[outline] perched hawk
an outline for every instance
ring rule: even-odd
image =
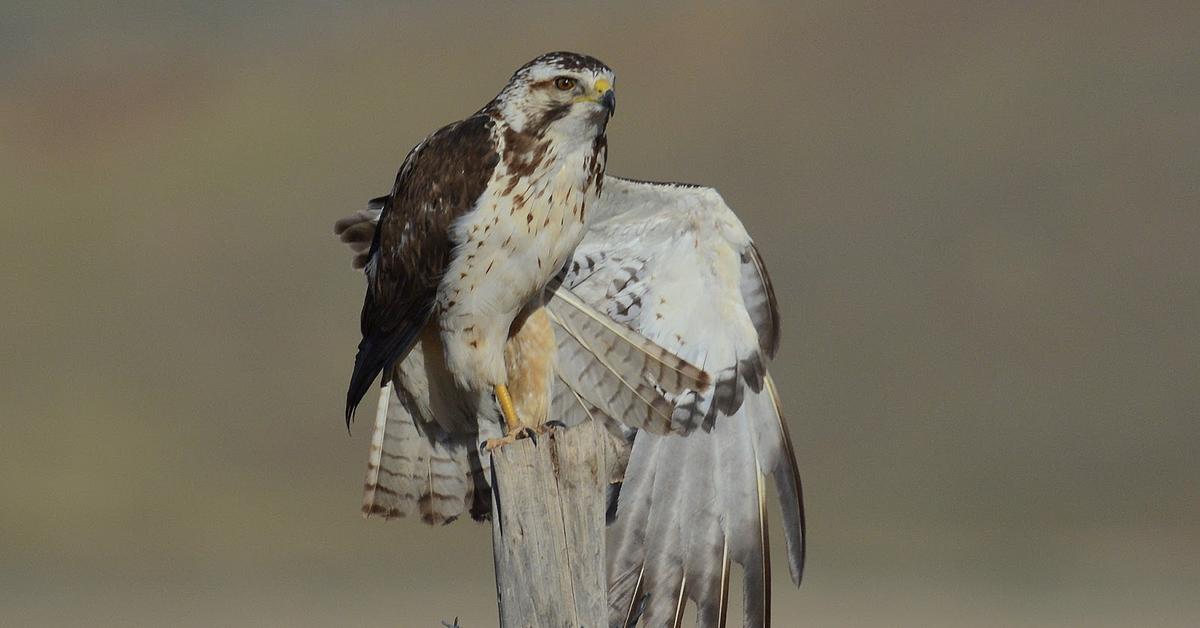
[[[770,594],[766,480],[773,480],[782,510],[788,563],[793,581],[799,584],[804,560],[804,526],[800,478],[768,364],[779,345],[780,323],[775,299],[765,267],[744,227],[716,191],[705,187],[633,181],[600,174],[583,212],[581,242],[567,253],[561,268],[510,321],[502,357],[517,414],[528,425],[551,418],[569,425],[598,420],[610,429],[608,445],[623,462],[610,491],[609,595],[611,627],[678,625],[685,598],[697,603],[699,626],[725,626],[731,563],[744,566],[744,625],[769,626]],[[447,523],[467,513],[479,520],[490,515],[489,456],[480,452],[479,443],[503,435],[502,413],[487,387],[464,388],[445,327],[427,321],[408,341],[413,348],[388,369],[376,414],[363,508],[365,514],[388,518],[415,515],[430,523]],[[354,264],[376,274],[389,213],[396,210],[395,192],[336,224],[335,230],[356,253]],[[561,68],[561,59],[581,59],[570,67],[590,67],[591,59],[558,53],[533,61]],[[451,193],[442,180],[423,182]],[[471,246],[458,246],[457,255],[470,255]],[[440,311],[435,301],[429,321]]]
[[[376,378],[409,352],[429,323],[434,323],[441,338],[447,372],[463,391],[495,391],[511,434],[520,427],[508,390],[504,351],[514,319],[540,305],[542,291],[562,267],[582,238],[587,213],[600,195],[607,152],[605,129],[615,107],[612,70],[593,57],[562,52],[543,55],[517,70],[502,91],[476,114],[436,131],[411,151],[400,169],[391,193],[379,200],[382,213],[366,266],[368,285],[361,316],[362,335],[347,395],[346,418],[348,425],[359,402]]]

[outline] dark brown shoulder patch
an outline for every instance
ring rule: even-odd
[[[476,115],[436,131],[408,157],[397,178],[390,203],[380,219],[378,288],[386,289],[390,278],[402,287],[406,297],[431,297],[448,263],[451,249],[450,230],[455,220],[472,209],[486,188],[499,160],[496,143],[492,135],[495,122],[487,115]]]
[[[531,175],[543,161],[549,148],[549,141],[534,133],[513,131],[510,127],[505,127],[504,133],[505,153],[505,169],[510,180],[504,194],[509,194],[519,181]]]
[[[485,190],[499,160],[493,129],[495,121],[486,114],[476,115],[438,130],[409,153],[397,176],[392,192],[385,201],[371,249],[367,292],[361,316],[362,339],[347,397],[347,418],[380,372],[407,353],[427,319],[432,315],[437,288],[448,265],[453,247],[450,231],[455,220],[472,209]]]

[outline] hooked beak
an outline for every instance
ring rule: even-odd
[[[610,89],[601,96],[599,103],[608,111],[610,117],[611,116],[615,115],[615,95],[614,90]]]
[[[596,102],[600,103],[607,111],[610,117],[615,114],[615,94],[609,81],[605,79],[598,79],[595,84],[595,88],[597,95]]]

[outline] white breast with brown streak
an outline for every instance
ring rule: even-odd
[[[564,154],[556,154],[553,141],[544,157],[530,175],[518,178],[510,175],[504,162],[497,166],[497,171],[473,211],[463,216],[454,226],[455,255],[438,290],[439,321],[449,369],[465,389],[479,390],[507,382],[503,349],[515,317],[541,294],[547,283],[556,275],[583,237],[586,211],[596,201],[599,192],[594,170],[605,155],[588,145]]]

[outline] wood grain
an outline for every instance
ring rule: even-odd
[[[536,438],[520,440],[492,451],[493,546],[501,628],[599,628],[606,625],[607,597],[605,567],[605,497],[607,469],[603,447],[604,428],[592,421],[567,429],[554,429]]]

